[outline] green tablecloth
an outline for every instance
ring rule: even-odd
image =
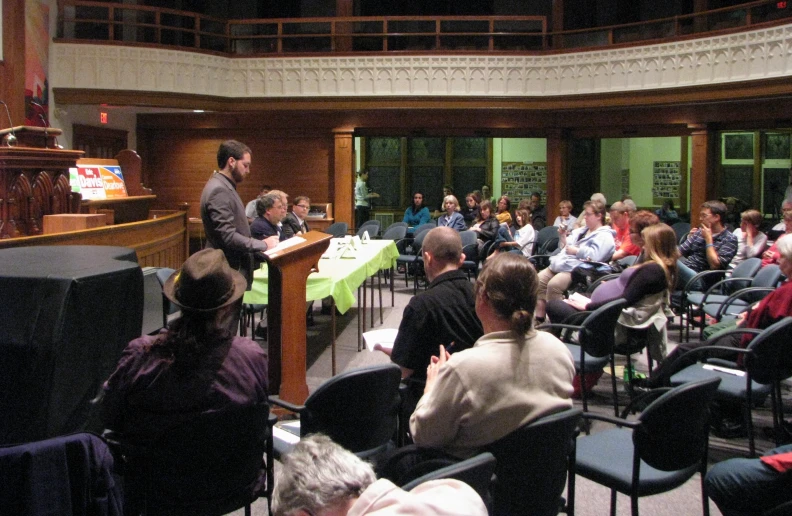
[[[394,241],[390,240],[374,240],[359,245],[358,249],[345,253],[344,258],[322,258],[318,264],[319,272],[310,274],[307,280],[307,301],[322,299],[328,296],[332,296],[339,311],[344,314],[355,302],[354,292],[366,279],[380,270],[391,268],[395,263],[399,253]],[[267,265],[263,264],[261,269],[254,272],[253,288],[244,294],[244,302],[251,304],[268,304],[268,274]],[[342,239],[332,239],[328,252],[332,252]]]

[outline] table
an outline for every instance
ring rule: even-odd
[[[98,394],[101,385],[115,368],[122,351],[130,340],[140,336],[143,310],[143,275],[134,250],[122,247],[102,246],[35,246],[0,250],[0,299],[4,300],[0,315],[0,445],[44,439],[86,429],[101,432],[101,424],[92,418],[90,400]]]
[[[354,292],[370,277],[382,270],[390,269],[394,266],[399,252],[393,240],[370,240],[369,242],[359,244],[356,250],[347,252],[343,258],[322,258],[318,264],[319,270],[309,275],[307,282],[306,302],[331,297],[340,314],[346,313],[355,302]],[[268,304],[268,273],[266,264],[262,264],[261,269],[254,271],[254,278],[251,290],[246,292],[243,299],[247,304]],[[335,374],[335,309],[332,309],[333,319],[333,349],[333,374]],[[329,252],[335,249],[345,239],[332,239]],[[362,309],[365,311],[365,302]]]

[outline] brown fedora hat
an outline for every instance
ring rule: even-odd
[[[167,298],[182,309],[203,312],[209,312],[217,310],[231,304],[240,299],[247,287],[247,281],[240,273],[231,269],[222,251],[215,249],[205,249],[194,254],[185,261],[181,269],[175,272],[164,284],[163,291]]]

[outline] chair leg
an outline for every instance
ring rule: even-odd
[[[615,489],[611,489],[611,504],[610,508],[611,510],[610,512],[611,516],[616,516],[617,491]]]
[[[745,405],[744,417],[748,435],[749,443],[749,457],[755,457],[755,442],[753,425],[752,420],[752,404],[751,397],[750,394],[747,398],[747,401]]]
[[[616,381],[615,368],[615,364],[614,355],[615,354],[611,353],[610,361],[611,377],[613,399],[614,413],[615,417],[619,418],[618,401],[618,393]],[[629,354],[628,356],[628,365],[629,363]]]

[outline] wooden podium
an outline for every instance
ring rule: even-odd
[[[306,327],[306,290],[307,278],[312,271],[317,269],[320,258],[329,246],[332,236],[318,231],[312,231],[300,236],[307,241],[269,255],[265,254],[265,260],[268,265],[268,334],[269,386],[270,394],[278,394],[281,399],[296,404],[302,404],[308,396],[308,389],[306,381],[307,340]]]

